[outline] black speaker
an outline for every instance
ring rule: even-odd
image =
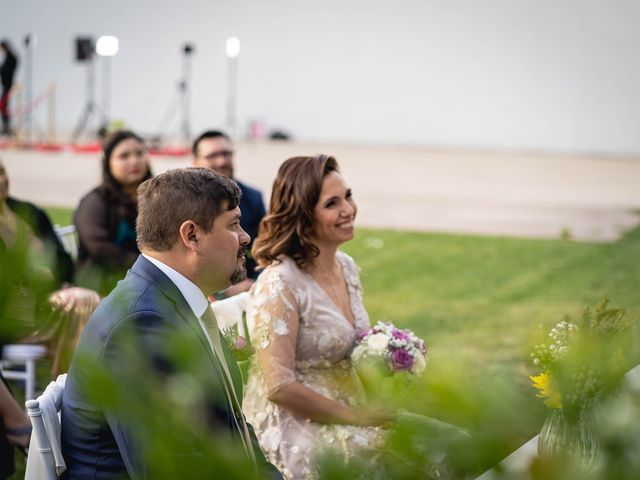
[[[94,51],[94,40],[90,37],[76,37],[75,42],[75,47],[76,61],[81,62],[89,61],[92,59]]]

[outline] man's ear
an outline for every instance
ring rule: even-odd
[[[198,245],[199,236],[200,230],[196,224],[191,220],[187,220],[180,225],[179,232],[179,236],[182,242],[188,249],[192,250],[197,249]]]

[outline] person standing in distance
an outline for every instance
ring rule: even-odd
[[[241,226],[251,238],[251,242],[257,237],[259,225],[266,212],[261,192],[237,180],[234,176],[233,158],[234,154],[233,145],[229,136],[218,130],[208,130],[199,135],[195,140],[192,147],[192,163],[194,167],[208,168],[233,179],[238,185],[242,193],[239,206],[242,213]],[[232,286],[224,292],[224,296],[231,296],[249,289],[257,277],[256,264],[252,256],[247,255],[247,277],[244,281]],[[252,242],[247,248],[250,253]]]
[[[4,60],[0,68],[0,77],[2,88],[2,94],[0,98],[0,112],[2,119],[2,129],[1,133],[8,136],[13,135],[10,125],[10,120],[9,103],[10,91],[13,85],[14,77],[18,62],[9,42],[5,39],[0,42],[0,49],[4,55]]]

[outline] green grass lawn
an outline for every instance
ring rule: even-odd
[[[427,342],[430,358],[426,373],[426,382],[409,403],[414,409],[485,433],[489,438],[486,443],[494,450],[487,455],[498,459],[538,433],[546,413],[527,377],[535,372],[529,361],[530,348],[565,315],[579,316],[586,305],[593,305],[607,296],[613,306],[624,307],[636,319],[640,310],[640,234],[639,227],[614,244],[594,244],[560,240],[538,240],[359,229],[355,240],[345,245],[344,250],[355,258],[360,267],[367,309],[372,322],[388,320],[399,326],[412,329]]]
[[[567,240],[537,240],[360,229],[355,240],[345,245],[344,250],[353,256],[361,268],[366,305],[371,321],[388,320],[401,327],[410,328],[427,341],[430,359],[426,372],[426,389],[418,391],[409,389],[413,396],[407,403],[416,409],[440,418],[491,432],[500,452],[506,453],[537,433],[545,414],[527,377],[533,372],[529,363],[529,352],[533,344],[565,315],[579,316],[585,305],[592,305],[608,296],[613,306],[626,308],[635,318],[640,310],[640,227],[613,244],[580,243]],[[71,223],[71,210],[56,208],[48,210],[55,222],[64,225]]]
[[[344,250],[353,256],[361,267],[366,306],[372,321],[387,319],[414,330],[426,339],[434,356],[440,350],[456,349],[484,367],[523,368],[532,339],[567,314],[579,315],[586,304],[592,304],[606,297],[614,304],[638,313],[640,306],[640,229],[636,229],[614,244],[593,244],[559,240],[532,240],[495,237],[464,236],[392,231],[360,230],[355,240],[345,245]]]
[[[73,210],[68,208],[60,207],[48,207],[45,209],[54,225],[56,224],[61,226],[65,226],[69,225],[73,223]]]

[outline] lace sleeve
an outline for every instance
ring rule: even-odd
[[[251,330],[251,337],[256,350],[256,361],[266,386],[268,395],[272,395],[285,386],[295,381],[294,369],[299,321],[298,316],[296,299],[289,285],[281,274],[275,268],[261,274],[252,293],[252,301],[248,311],[249,323]]]

